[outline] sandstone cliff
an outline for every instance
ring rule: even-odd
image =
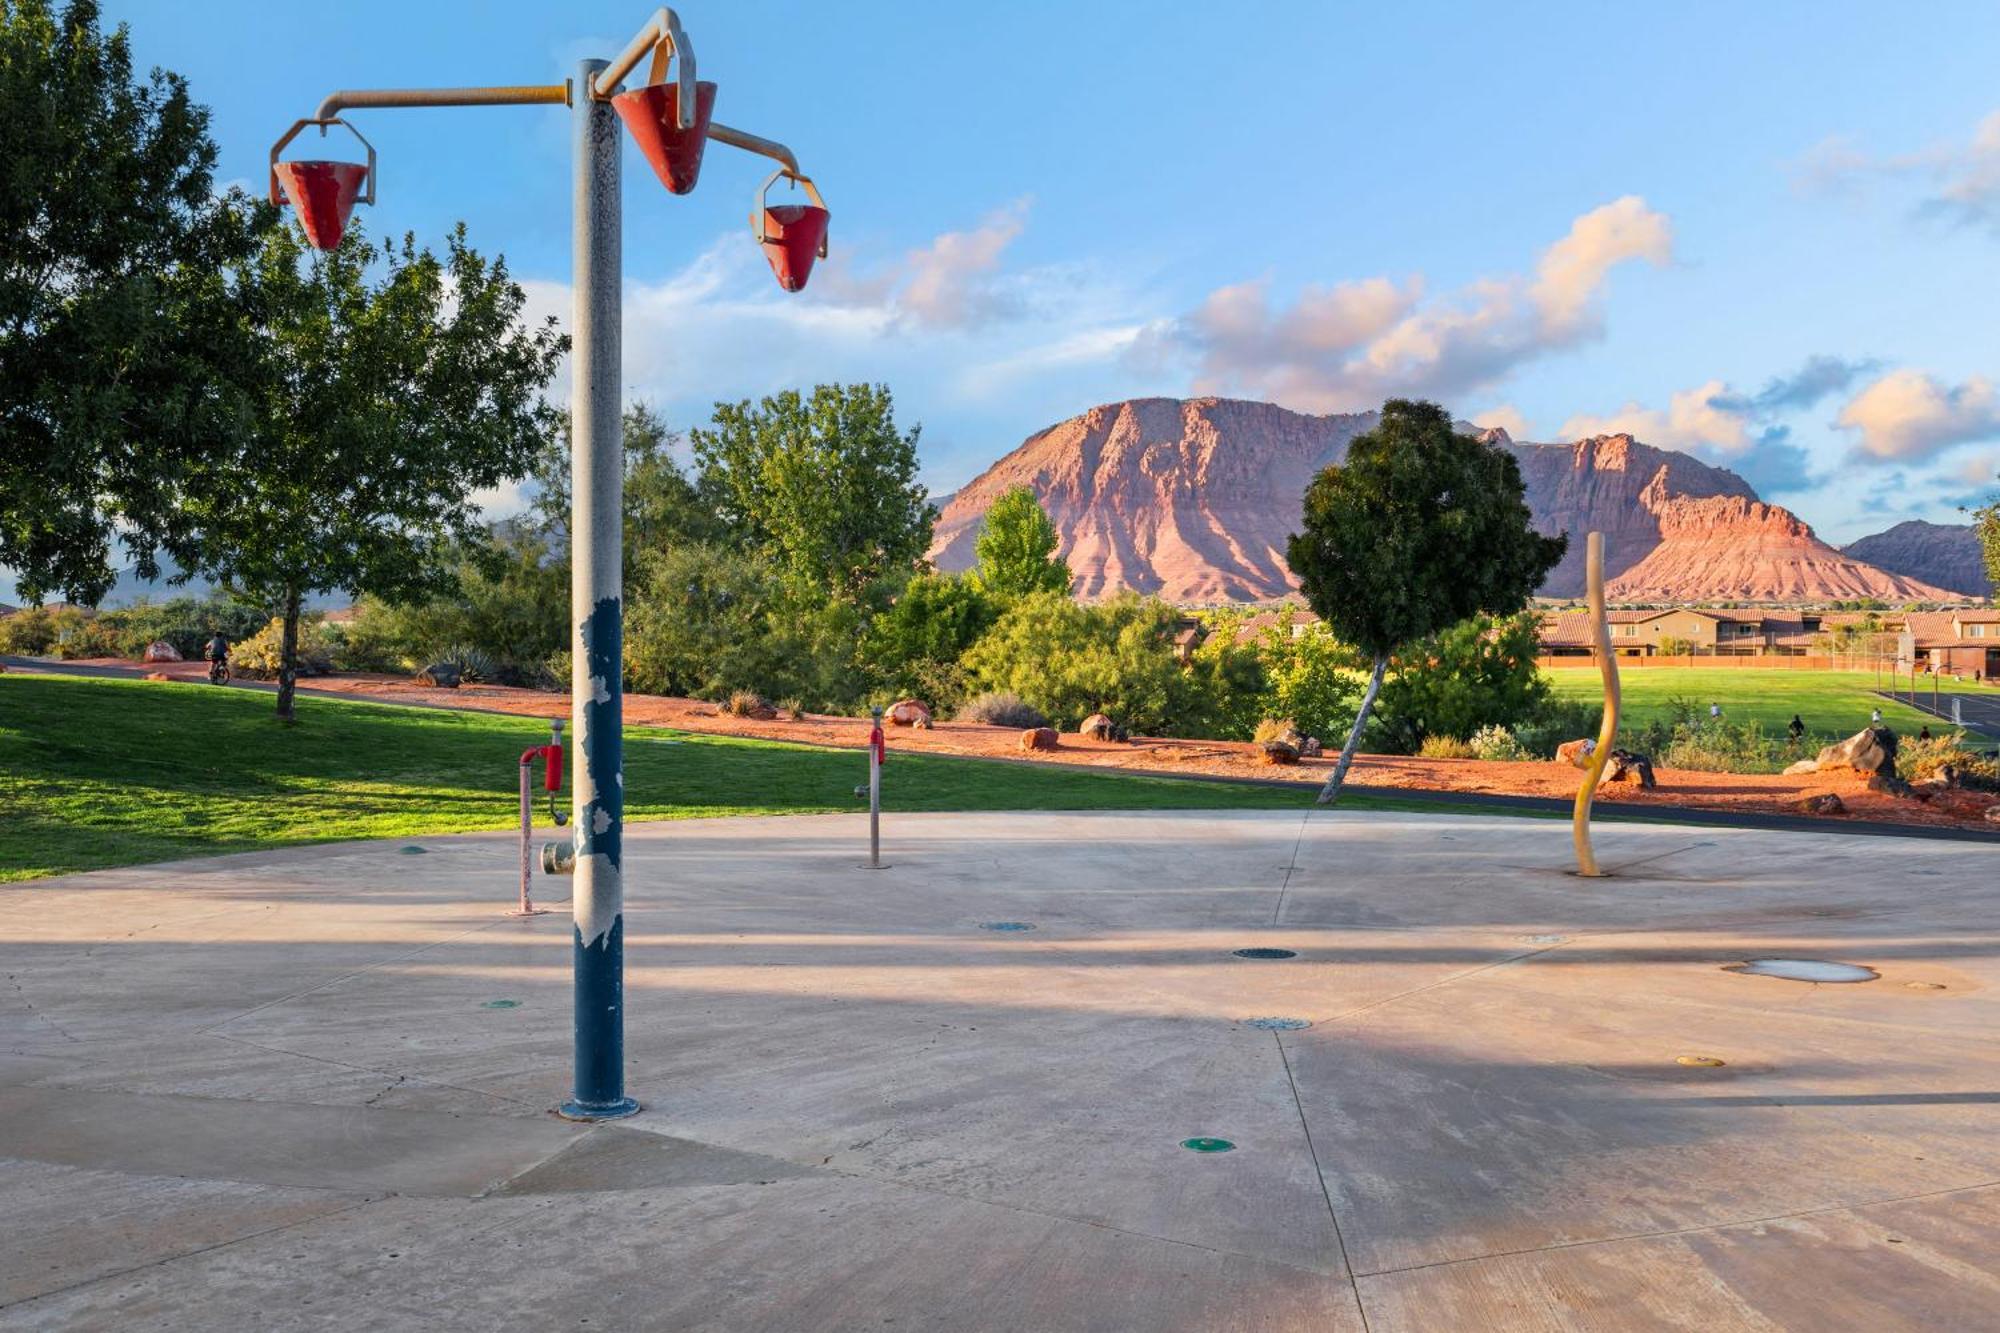
[[[1104,405],[1039,432],[950,497],[943,506],[930,558],[945,570],[967,569],[984,511],[1001,492],[1021,484],[1035,490],[1058,529],[1079,597],[1100,598],[1129,588],[1185,603],[1272,600],[1295,586],[1282,557],[1287,537],[1298,526],[1303,488],[1319,469],[1344,457],[1349,441],[1375,423],[1375,413],[1311,416],[1264,403],[1202,398],[1135,400]],[[1742,478],[1678,452],[1653,448],[1622,434],[1558,445],[1516,443],[1498,430],[1483,438],[1516,454],[1538,527],[1571,535],[1571,550],[1543,587],[1549,595],[1574,596],[1583,591],[1583,532],[1605,531],[1614,596],[1634,600],[1808,600],[1874,596],[1889,600],[1939,597],[1939,588],[1884,572],[1825,545],[1791,512],[1762,503]]]

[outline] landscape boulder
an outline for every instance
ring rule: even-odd
[[[1271,740],[1263,743],[1260,747],[1260,761],[1266,765],[1281,766],[1295,765],[1299,761],[1300,751],[1298,747],[1284,740]]]
[[[151,672],[145,674],[144,679],[150,681],[165,682],[169,682],[173,679],[169,674],[162,672]]]
[[[1656,784],[1653,766],[1649,756],[1621,749],[1614,749],[1609,755],[1599,783],[1635,781],[1642,789],[1654,789]]]
[[[143,652],[142,661],[147,664],[178,662],[183,660],[182,656],[171,643],[162,640],[150,643]]]
[[[1581,769],[1588,768],[1597,743],[1593,737],[1561,743],[1557,748],[1555,754],[1556,761]]]
[[[1844,768],[1865,774],[1884,774],[1893,779],[1896,775],[1895,764],[1898,742],[1896,734],[1885,726],[1870,726],[1843,741],[1823,748],[1816,760],[1817,770]]]
[[[928,706],[917,699],[905,699],[892,704],[884,715],[892,725],[907,726],[917,729],[930,729],[932,725],[932,714]]]
[[[1303,739],[1299,747],[1300,757],[1319,757],[1322,753],[1322,743],[1318,738],[1308,736]]]
[[[1817,772],[1819,765],[1816,759],[1802,759],[1788,766],[1783,772],[1786,776],[1808,775]]]
[[[458,664],[447,662],[439,662],[428,665],[418,673],[416,679],[419,684],[437,688],[456,689],[461,681],[461,673]]]
[[[2000,824],[2000,804],[1996,804],[1986,809],[1983,816],[1984,820],[1993,823]]]
[[[1077,734],[1101,741],[1112,741],[1117,728],[1109,717],[1101,713],[1094,713],[1082,721]]]
[[[1048,727],[1026,729],[1021,733],[1020,748],[1024,751],[1052,751],[1059,747],[1059,735],[1055,729]]]
[[[1822,793],[1804,798],[1798,802],[1798,807],[1803,813],[1819,815],[1836,815],[1845,813],[1846,809],[1844,803],[1836,793]]]

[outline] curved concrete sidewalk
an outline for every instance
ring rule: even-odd
[[[1567,829],[1529,821],[1438,816],[1277,813],[899,816],[885,829],[889,871],[862,869],[865,823],[853,815],[635,825],[628,832],[629,1085],[648,1110],[619,1126],[573,1127],[545,1114],[568,1083],[568,918],[509,919],[514,847],[502,834],[313,848],[71,876],[0,892],[0,1327],[540,1328],[1347,1329],[1705,1328],[1990,1328],[2000,1304],[2000,1064],[1993,1045],[2000,852],[1977,846],[1637,825],[1601,829],[1602,882],[1566,876]],[[1818,986],[1739,975],[1724,965],[1765,954],[1844,959],[1879,969],[1878,981]],[[1243,960],[1246,946],[1294,950],[1290,960]],[[1229,1139],[1233,1152],[1190,1152],[1193,1137]]]

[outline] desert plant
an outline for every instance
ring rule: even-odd
[[[500,669],[493,655],[471,645],[461,644],[449,649],[434,660],[447,662],[457,667],[461,681],[465,683],[496,683],[500,677]]]
[[[1516,762],[1532,757],[1512,731],[1501,725],[1489,725],[1478,730],[1467,741],[1474,757],[1484,760]]]
[[[1260,745],[1275,741],[1282,741],[1296,745],[1300,736],[1297,725],[1289,718],[1265,718],[1257,724],[1252,737],[1253,742]]]
[[[768,719],[775,716],[775,710],[769,702],[754,691],[736,690],[730,694],[723,706],[723,711],[735,718]]]
[[[1667,767],[1698,771],[1747,774],[1779,772],[1792,758],[1785,743],[1754,724],[1707,720],[1699,725],[1676,723],[1661,745],[1649,747],[1657,764]]]
[[[570,690],[573,658],[571,650],[564,648],[549,654],[539,666],[534,683],[536,689],[563,692]]]
[[[1429,735],[1420,742],[1418,753],[1421,757],[1436,759],[1468,759],[1476,757],[1472,747],[1467,741],[1443,735]]]
[[[790,721],[803,721],[806,717],[806,710],[801,699],[794,697],[783,701],[779,706],[781,713]]]
[[[1050,725],[1048,718],[1011,691],[993,691],[976,695],[955,713],[958,720],[1017,729],[1039,728]]]

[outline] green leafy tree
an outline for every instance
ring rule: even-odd
[[[1986,505],[1973,511],[1974,528],[1980,542],[1987,576],[1994,589],[1993,598],[2000,601],[2000,499],[1996,499]]]
[[[541,395],[568,344],[552,323],[530,330],[519,323],[525,297],[500,260],[485,261],[456,230],[442,260],[407,239],[399,246],[376,247],[356,228],[332,254],[306,256],[292,228],[268,230],[261,252],[242,280],[260,354],[247,379],[254,391],[249,419],[230,457],[201,471],[188,501],[203,537],[191,568],[259,595],[277,608],[285,624],[277,707],[280,719],[293,719],[297,632],[303,599],[314,591],[351,590],[395,601],[440,594],[455,587],[453,558],[483,535],[476,493],[524,478],[556,423]]]
[[[1281,614],[1278,623],[1263,630],[1256,645],[1267,680],[1259,711],[1262,716],[1292,720],[1303,734],[1324,740],[1352,722],[1361,686],[1354,673],[1358,664],[1355,651],[1341,644],[1323,622],[1299,623],[1290,609]]]
[[[1431,402],[1386,401],[1377,425],[1351,442],[1345,462],[1325,468],[1307,487],[1302,530],[1288,542],[1287,559],[1309,604],[1336,636],[1372,660],[1371,676],[1339,760],[1318,798],[1323,805],[1337,799],[1392,656],[1400,648],[1478,614],[1512,615],[1525,607],[1535,588],[1567,549],[1565,537],[1546,538],[1533,530],[1517,462],[1511,454],[1455,432],[1449,413]]]
[[[965,695],[960,659],[994,624],[1001,609],[978,582],[967,576],[950,574],[923,574],[912,578],[889,608],[873,619],[863,654],[885,689],[896,694],[915,694],[937,708],[952,709]]]
[[[1376,709],[1389,747],[1405,753],[1415,752],[1426,737],[1440,736],[1466,740],[1485,727],[1515,727],[1534,717],[1549,697],[1549,686],[1537,667],[1538,638],[1534,616],[1526,613],[1502,619],[1474,617],[1404,647],[1394,657]]]
[[[972,688],[1015,693],[1063,727],[1073,727],[1091,713],[1102,712],[1136,732],[1191,734],[1223,712],[1210,693],[1219,671],[1193,677],[1174,654],[1173,635],[1182,618],[1176,609],[1156,599],[1127,595],[1101,604],[1081,604],[1064,593],[1038,592],[1017,600],[964,656],[962,664]]]
[[[641,402],[628,405],[622,415],[623,481],[623,546],[626,583],[637,582],[639,561],[645,554],[687,544],[727,542],[732,534],[717,513],[716,497],[706,494],[675,459],[683,440],[652,405]],[[571,451],[566,428],[550,440],[534,466],[535,493],[532,510],[566,571],[572,490]]]
[[[710,427],[690,432],[702,491],[715,502],[720,518],[738,541],[770,551],[788,580],[829,597],[859,597],[871,585],[909,572],[928,548],[936,515],[916,477],[918,428],[903,434],[895,424],[891,392],[883,385],[819,385],[808,398],[793,390],[752,403],[717,404]]]
[[[93,0],[73,0],[58,13],[47,0],[0,0],[0,562],[18,569],[21,589],[32,601],[59,590],[75,601],[93,603],[111,587],[114,533],[145,578],[158,576],[162,551],[188,564],[197,540],[184,509],[190,471],[227,447],[239,413],[231,362],[242,352],[232,294],[220,274],[250,253],[269,210],[235,191],[215,197],[208,110],[191,100],[185,80],[163,70],[135,79],[127,28],[104,33]]]
[[[1071,570],[1055,553],[1060,542],[1057,530],[1031,488],[1019,485],[1001,494],[988,509],[975,544],[975,577],[980,587],[997,598],[1011,599],[1039,592],[1068,593],[1072,582]]]

